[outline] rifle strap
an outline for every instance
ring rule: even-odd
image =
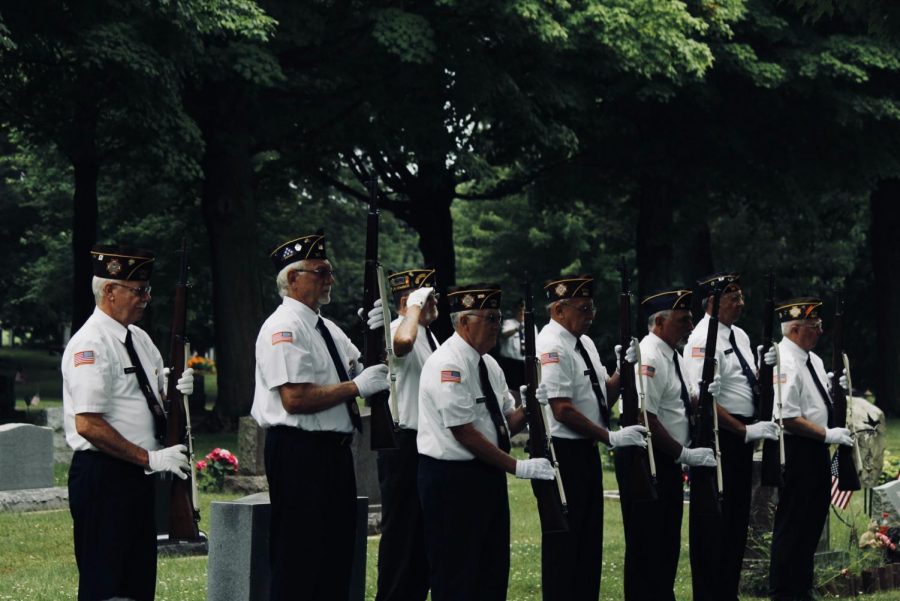
[[[341,382],[345,382],[350,380],[346,370],[340,358],[334,341],[323,320],[319,316],[316,327],[325,342],[338,376]],[[355,398],[347,400],[346,405],[351,422],[358,432],[362,432],[362,422],[358,407]]]
[[[691,424],[692,426],[695,421],[689,393],[682,375],[679,360],[679,355],[676,350],[673,354],[673,359],[676,373],[679,379],[681,387],[681,397],[685,410],[686,416]]]
[[[575,346],[583,359],[587,368],[587,374],[591,382],[591,385],[598,403],[601,417],[605,427],[610,428],[610,411],[601,385],[600,384],[595,367],[589,355],[580,340],[578,339]]]
[[[132,331],[128,328],[125,340],[125,345],[127,353],[135,370],[134,372],[137,378],[142,393],[145,398],[154,421],[154,433],[155,437],[159,442],[164,439],[166,432],[166,416],[159,402],[153,392],[147,375],[141,363],[133,343]],[[170,377],[175,377],[172,373]]]
[[[808,355],[806,365],[819,392],[822,397],[828,412],[827,424],[829,428],[833,427],[833,406],[829,396],[817,375],[811,361],[811,355]]]
[[[747,380],[751,390],[754,410],[754,416],[759,415],[759,384],[755,374],[749,365],[745,357],[741,353],[736,341],[734,330],[732,329],[729,336],[729,341],[741,367],[742,373]]]
[[[497,398],[490,382],[486,364],[482,356],[478,365],[481,389],[492,421],[497,432],[498,442],[499,448],[508,454],[511,449],[509,434],[504,421]]]

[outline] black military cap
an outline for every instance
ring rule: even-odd
[[[823,301],[814,297],[796,297],[798,298],[787,299],[776,304],[775,311],[781,323],[796,320],[815,319],[819,319],[819,311]]]
[[[697,283],[697,291],[700,296],[704,298],[708,297],[712,292],[715,286],[719,286],[723,292],[731,288],[740,286],[740,274],[729,272],[719,272],[701,278]]]
[[[576,298],[592,298],[593,277],[589,275],[583,274],[581,275],[564,275],[552,280],[548,280],[543,287],[548,301],[553,302],[561,300]]]
[[[658,291],[645,297],[641,302],[641,307],[645,315],[649,316],[661,311],[670,310],[690,310],[692,293],[690,290],[680,289],[668,289]]]
[[[402,294],[408,291],[424,287],[436,287],[436,273],[434,269],[411,269],[404,271],[390,274],[388,278],[391,288],[391,292],[395,295]]]
[[[155,258],[151,251],[118,245],[95,245],[91,251],[93,272],[95,276],[108,279],[128,281],[138,281],[149,280],[151,275]]]
[[[472,284],[474,285],[452,287],[447,294],[447,298],[450,313],[470,310],[493,309],[499,309],[501,300],[501,289],[499,285],[493,284]]]
[[[317,233],[290,240],[280,245],[270,253],[270,258],[278,272],[288,265],[298,261],[312,259],[327,259],[324,230],[320,229]]]

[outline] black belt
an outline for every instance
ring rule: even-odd
[[[353,434],[349,433],[330,431],[310,431],[295,427],[283,425],[276,425],[269,428],[272,431],[291,436],[306,439],[321,444],[331,446],[350,446],[353,441]]]

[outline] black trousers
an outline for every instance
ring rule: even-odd
[[[657,450],[655,454],[658,498],[654,501],[632,499],[627,490],[620,490],[624,530],[626,543],[624,597],[626,601],[675,601],[674,588],[681,543],[681,528],[683,513],[683,487],[681,466],[671,457]],[[616,469],[619,482],[625,481],[632,464],[627,453],[616,453]]]
[[[744,443],[744,436],[720,429],[719,436],[723,477],[723,499],[721,503],[721,514],[710,510],[710,498],[701,497],[696,499],[692,493],[689,520],[689,542],[693,595],[694,601],[737,601],[741,570],[748,531],[752,487],[753,445]],[[715,486],[715,469],[709,469],[710,485]]]
[[[443,461],[419,455],[418,486],[423,512],[425,541],[430,571],[431,600],[436,601],[502,601],[506,600],[510,560],[509,552],[510,524],[506,476],[502,470],[487,465],[478,460],[464,461]]]
[[[265,448],[265,462],[271,505],[270,548],[271,576],[270,601],[312,600],[333,601],[348,599],[356,530],[356,487],[351,447],[352,435],[332,432],[310,432],[291,427],[277,426],[268,429]]]
[[[596,443],[589,440],[573,440],[554,437],[553,442],[568,503],[568,532],[542,535],[542,588],[544,601],[596,601],[599,597],[602,566],[603,520],[603,499],[602,464]]]
[[[785,451],[786,463],[783,487],[779,489],[779,502],[775,511],[770,569],[770,593],[773,600],[782,601],[811,599],[809,595],[814,585],[814,556],[816,547],[823,531],[830,504],[831,477],[828,446],[822,442],[797,436],[785,435]]]
[[[96,451],[78,451],[73,454],[68,483],[70,511],[73,519],[75,556],[79,572],[78,601],[98,601],[118,597],[142,601],[153,601],[155,593],[157,557],[153,478],[145,474],[141,467]]]
[[[382,506],[381,536],[378,552],[378,571],[376,601],[425,601],[428,591],[428,564],[425,548],[422,512],[417,488],[418,468],[418,457],[415,430],[400,430],[396,435],[398,449],[378,452],[377,460]]]

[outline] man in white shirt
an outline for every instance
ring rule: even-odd
[[[503,321],[501,328],[498,346],[499,352],[499,362],[506,378],[507,384],[516,401],[517,406],[522,403],[519,397],[519,387],[524,384],[524,352],[525,338],[524,321],[525,303],[523,298],[515,303],[515,315]],[[535,325],[535,337],[539,333]]]
[[[625,568],[625,600],[630,601],[675,601],[674,586],[680,549],[683,508],[682,464],[715,467],[714,452],[709,448],[690,449],[690,425],[694,410],[694,386],[685,377],[685,369],[681,356],[676,348],[692,329],[690,309],[691,290],[669,289],[651,294],[642,300],[641,309],[648,318],[649,333],[640,342],[640,364],[635,365],[635,376],[639,391],[643,388],[657,471],[657,500],[643,502],[622,498],[622,510],[626,541]]]
[[[783,487],[779,489],[779,499],[774,521],[770,567],[770,596],[775,601],[811,601],[818,598],[814,588],[814,553],[827,517],[830,503],[831,478],[829,444],[853,445],[849,429],[832,427],[832,401],[825,387],[827,376],[822,360],[812,351],[822,333],[821,300],[811,297],[801,297],[779,302],[775,310],[782,327],[783,339],[778,345],[781,362],[781,407],[776,406],[775,414],[783,419],[786,462]],[[766,363],[772,365],[776,362],[774,349],[770,349],[765,356]]]
[[[326,254],[324,233],[319,233],[291,240],[279,246],[269,255],[277,271],[276,283],[283,301],[262,326],[256,342],[255,390],[251,416],[267,430],[265,460],[271,503],[270,549],[272,601],[345,599],[348,593],[354,546],[356,517],[356,487],[351,448],[353,430],[361,431],[362,424],[356,399],[388,389],[387,366],[379,364],[360,370],[358,350],[336,324],[321,316],[319,308],[329,303],[334,273]],[[369,314],[369,329],[383,327],[380,303]]]
[[[499,365],[487,353],[496,343],[501,321],[500,305],[501,289],[492,283],[451,288],[447,296],[455,333],[426,360],[420,380],[417,446],[420,452],[418,486],[424,519],[425,541],[429,564],[432,601],[505,601],[508,585],[510,520],[505,473],[513,473],[522,478],[554,479],[554,469],[547,459],[517,460],[510,455],[510,435],[522,429],[525,420],[522,408],[516,410]]]
[[[646,428],[637,424],[618,431],[610,431],[610,411],[619,394],[619,372],[610,377],[602,363],[594,343],[586,334],[593,320],[595,309],[592,293],[593,279],[590,275],[560,276],[545,283],[544,288],[551,320],[541,331],[536,341],[537,353],[541,363],[541,386],[549,400],[547,420],[568,504],[568,532],[542,534],[542,591],[544,600],[586,601],[599,599],[602,565],[603,523],[603,497],[602,464],[597,445],[598,441],[612,448],[647,445],[644,436]],[[629,349],[633,363],[635,349]]]
[[[390,275],[389,279],[394,300],[400,316],[390,324],[393,339],[395,387],[397,398],[391,398],[391,407],[397,407],[399,430],[395,433],[398,449],[378,451],[377,461],[381,494],[382,520],[378,556],[378,575],[376,601],[424,601],[428,592],[428,565],[424,542],[422,515],[417,488],[418,456],[416,441],[418,422],[418,401],[419,383],[422,367],[427,359],[437,347],[437,341],[429,326],[438,316],[435,273],[435,269],[412,269]]]
[[[705,314],[691,334],[683,352],[688,381],[699,382],[701,378],[714,298],[714,286],[721,290],[717,333],[716,354],[720,361],[717,371],[719,387],[716,397],[724,492],[719,516],[694,510],[702,506],[692,503],[690,521],[690,550],[693,596],[696,601],[737,601],[740,576],[749,523],[752,481],[754,442],[762,438],[778,439],[778,426],[773,422],[756,422],[759,395],[756,360],[748,335],[735,324],[742,314],[744,303],[739,274],[729,272],[713,274],[698,281],[697,291],[702,297]]]
[[[163,359],[147,333],[133,324],[139,321],[151,299],[149,282],[155,257],[149,251],[119,246],[95,246],[91,252],[94,276],[92,286],[97,306],[91,316],[72,337],[62,357],[64,424],[67,441],[74,451],[68,482],[70,511],[73,518],[75,554],[79,572],[79,601],[96,601],[117,598],[151,601],[155,594],[157,555],[153,480],[148,474],[167,471],[183,479],[191,472],[184,444],[161,449],[166,424]],[[189,396],[193,391],[193,371],[187,368],[177,383],[178,391]]]

